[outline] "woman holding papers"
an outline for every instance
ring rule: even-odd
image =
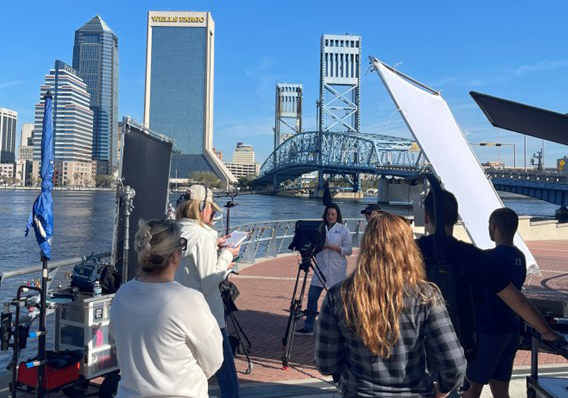
[[[333,203],[326,207],[323,215],[323,219],[326,230],[326,240],[323,250],[316,255],[316,258],[319,269],[325,278],[325,282],[318,277],[319,273],[312,275],[311,285],[308,292],[308,296],[307,313],[303,328],[295,331],[296,335],[313,335],[314,326],[318,305],[318,301],[324,287],[329,288],[345,279],[347,272],[347,261],[346,256],[352,255],[352,240],[349,229],[343,223],[340,209],[337,204]]]
[[[232,247],[220,248],[224,240],[218,241],[217,232],[208,225],[212,212],[219,211],[219,207],[214,203],[212,191],[201,185],[192,185],[182,199],[177,208],[177,217],[181,230],[181,236],[187,240],[187,248],[183,251],[181,264],[176,272],[175,279],[184,286],[190,287],[202,292],[221,330],[223,337],[224,363],[216,374],[216,378],[220,388],[222,398],[239,397],[239,387],[233,355],[226,331],[223,302],[219,289],[219,285],[225,278],[227,272],[232,266],[233,258],[239,253],[240,247]]]

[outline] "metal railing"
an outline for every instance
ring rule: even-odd
[[[297,220],[280,220],[243,224],[230,229],[250,233],[250,238],[242,244],[241,253],[241,262],[246,263],[255,263],[256,259],[266,257],[275,257],[279,254],[290,252],[288,247],[291,242],[294,235],[295,224]],[[349,228],[352,238],[353,247],[359,247],[360,237],[366,225],[365,219],[361,218],[351,218],[343,220],[345,225]]]
[[[78,256],[63,260],[55,261],[48,263],[48,269],[51,270],[56,269],[62,267],[71,266],[85,261],[89,258],[94,258],[99,259],[112,256],[110,252],[103,253],[93,254],[89,256]],[[42,272],[42,267],[41,263],[36,265],[29,265],[20,267],[15,270],[4,271],[0,271],[0,288],[4,281],[10,278]]]
[[[241,224],[230,229],[250,232],[250,238],[242,244],[241,253],[241,258],[243,263],[255,263],[256,259],[264,257],[275,257],[279,254],[290,252],[288,247],[291,242],[294,235],[295,224],[297,220],[280,220]],[[17,267],[19,269],[4,271],[0,271],[0,286],[8,279],[40,272],[42,268],[41,264]],[[359,247],[360,238],[364,229],[366,222],[364,218],[350,218],[344,219],[344,223],[349,229],[352,236],[353,247]],[[79,263],[83,262],[88,258],[85,256],[76,256],[71,258],[63,260],[49,262],[47,267],[51,270],[62,267],[72,266]],[[96,253],[89,257],[100,259],[111,256],[110,252]]]

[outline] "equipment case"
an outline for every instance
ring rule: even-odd
[[[115,342],[110,333],[110,307],[115,294],[110,294],[97,297],[84,296],[70,303],[58,305],[56,313],[56,326],[55,347],[57,351],[82,349],[84,354],[79,373],[86,379],[90,379],[118,370]]]

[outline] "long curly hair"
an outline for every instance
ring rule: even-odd
[[[348,328],[359,336],[365,345],[374,354],[386,359],[390,356],[392,347],[397,343],[400,334],[399,317],[404,308],[404,298],[409,295],[418,297],[423,304],[439,300],[440,295],[432,295],[432,289],[423,289],[427,286],[432,286],[434,290],[438,290],[436,286],[425,281],[425,272],[423,258],[413,238],[412,230],[405,220],[398,216],[387,212],[381,211],[370,219],[364,233],[355,271],[342,283],[341,292],[344,311]]]

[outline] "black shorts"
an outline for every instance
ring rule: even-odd
[[[477,356],[472,362],[468,364],[467,373],[467,377],[469,381],[481,384],[488,384],[491,379],[507,382],[511,380],[514,359],[519,345],[520,334],[517,330],[516,332],[496,333],[478,333],[478,343],[479,341]]]

